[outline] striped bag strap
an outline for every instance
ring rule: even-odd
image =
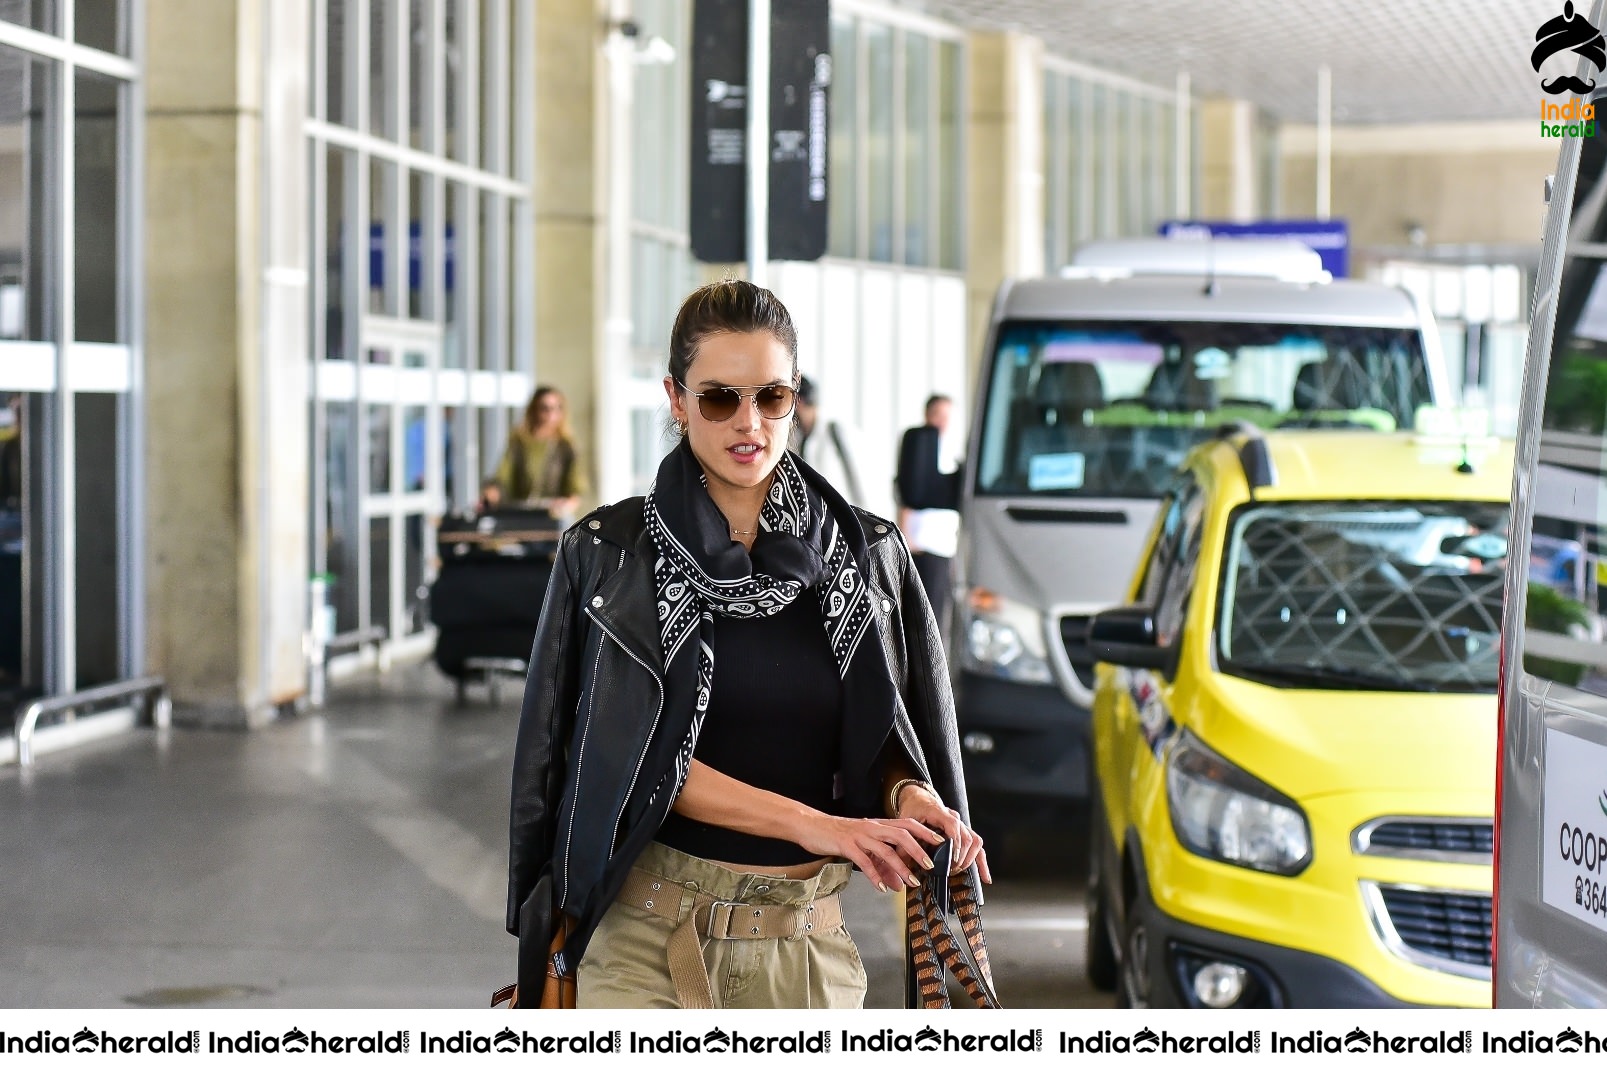
[[[978,1008],[1002,1008],[995,990],[982,926],[978,896],[966,873],[947,876],[950,905],[963,939],[957,939],[948,919],[939,905],[935,882],[944,878],[933,878],[906,894],[906,920],[909,949],[910,1006],[931,1010],[951,1007],[946,978],[951,973]]]

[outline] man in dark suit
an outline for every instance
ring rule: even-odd
[[[952,411],[952,398],[935,393],[925,403],[925,423],[906,430],[901,439],[895,482],[899,500],[899,523],[912,552],[913,560],[939,624],[946,629],[952,597],[952,558],[957,552],[960,473],[951,466],[946,466],[942,458],[943,439]]]

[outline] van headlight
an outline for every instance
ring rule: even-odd
[[[973,588],[968,595],[964,621],[962,656],[962,667],[979,673],[1020,682],[1050,684],[1053,680],[1046,656],[1043,633],[1043,615],[1033,608],[1006,598],[984,588]]]
[[[1167,758],[1167,791],[1173,828],[1180,842],[1191,852],[1227,863],[1276,874],[1293,875],[1304,869],[1311,860],[1311,838],[1307,819],[1295,802],[1221,757],[1185,730],[1176,739]]]

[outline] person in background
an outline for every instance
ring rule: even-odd
[[[792,447],[805,461],[839,490],[849,502],[862,508],[873,509],[873,505],[867,498],[858,460],[859,452],[856,448],[857,436],[850,428],[834,418],[821,416],[816,384],[808,376],[800,376],[796,399],[796,408]]]
[[[493,477],[483,488],[482,500],[487,509],[503,505],[543,505],[563,522],[572,517],[582,495],[590,488],[568,424],[565,397],[556,387],[539,385],[531,397],[521,421],[510,432],[506,446]]]
[[[946,627],[952,599],[952,560],[958,550],[960,477],[954,459],[946,454],[945,439],[952,411],[952,398],[936,393],[925,402],[925,423],[905,431],[900,444],[896,484],[899,501],[899,524],[910,547],[916,569],[940,627]]]

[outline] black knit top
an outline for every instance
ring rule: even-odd
[[[785,796],[828,813],[842,813],[835,784],[841,751],[843,692],[841,677],[828,643],[817,594],[807,590],[781,612],[765,618],[737,619],[715,615],[712,636],[714,672],[709,707],[694,753],[698,760],[741,782]],[[816,858],[793,842],[750,835],[695,821],[672,812],[661,827],[656,839],[677,850],[706,859],[759,866],[787,866]]]

